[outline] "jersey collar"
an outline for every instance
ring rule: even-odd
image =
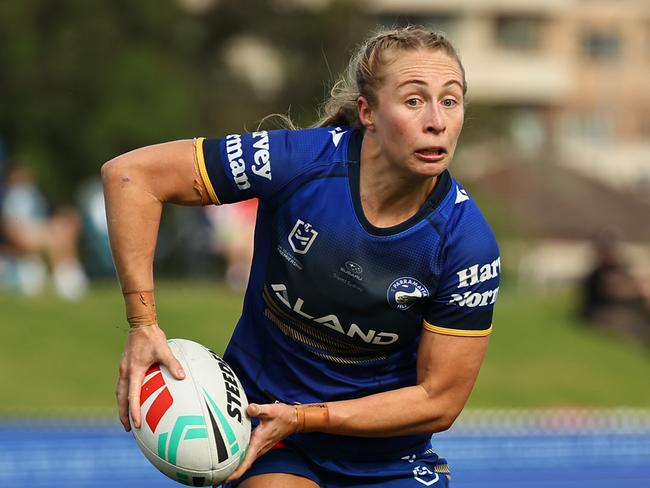
[[[423,204],[416,214],[405,221],[397,225],[389,227],[377,227],[371,224],[366,218],[361,204],[360,193],[360,156],[363,133],[361,130],[354,130],[350,136],[348,144],[348,174],[351,192],[356,214],[364,229],[371,234],[379,236],[384,236],[396,234],[405,230],[415,225],[436,210],[451,188],[452,184],[451,177],[447,169],[440,174],[438,182],[426,201]]]

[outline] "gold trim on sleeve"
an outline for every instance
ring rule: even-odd
[[[204,184],[212,201],[216,206],[221,204],[217,196],[208,174],[207,169],[204,158],[203,151],[203,142],[205,138],[201,137],[195,139],[195,153],[197,160],[199,171]]]
[[[490,334],[492,330],[492,324],[488,329],[482,330],[467,330],[447,328],[433,325],[429,323],[425,320],[423,320],[423,327],[427,330],[436,333],[447,335],[469,337],[482,337],[486,336]]]

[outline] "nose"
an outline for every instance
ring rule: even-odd
[[[431,133],[438,134],[445,131],[446,127],[446,120],[444,116],[443,111],[441,107],[435,104],[430,104],[427,113],[425,123],[425,132]]]

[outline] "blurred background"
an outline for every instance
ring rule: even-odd
[[[175,486],[145,461],[131,437],[118,429],[113,392],[127,326],[108,246],[99,172],[102,162],[137,147],[170,140],[254,130],[267,113],[288,113],[301,126],[315,122],[318,106],[346,64],[352,49],[376,27],[415,23],[446,32],[455,44],[466,67],[469,88],[466,124],[452,170],[486,214],[501,245],[503,277],[490,350],[467,408],[450,431],[434,436],[434,447],[451,462],[455,487],[538,487],[553,482],[556,487],[650,487],[650,59],[650,4],[645,0],[139,0],[5,0],[0,5],[0,369],[0,487]],[[160,322],[170,337],[186,337],[223,351],[239,313],[250,258],[255,202],[225,208],[166,208],[156,254],[157,297]]]

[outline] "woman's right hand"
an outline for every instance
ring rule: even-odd
[[[166,340],[165,334],[158,325],[154,325],[130,329],[125,348],[121,360],[119,370],[119,377],[116,389],[116,395],[118,404],[120,420],[126,432],[131,430],[129,419],[129,410],[135,427],[140,429],[141,423],[140,394],[142,385],[147,371],[152,364],[159,363],[166,367],[175,379],[182,380],[185,376],[182,366],[174,356]]]

